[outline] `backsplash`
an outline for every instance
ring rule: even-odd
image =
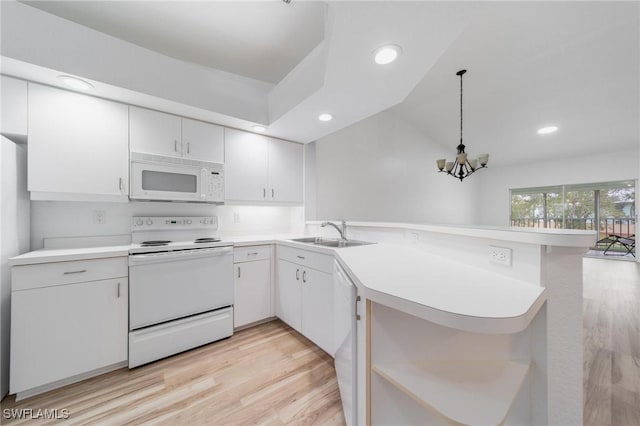
[[[256,234],[301,233],[304,229],[303,206],[251,206],[247,205],[219,206],[204,204],[149,202],[111,203],[73,202],[55,201],[31,201],[31,250],[43,248],[43,238],[118,235],[130,234],[131,216],[197,216],[216,215],[219,220],[219,234],[226,237]],[[99,216],[104,218],[104,223],[98,223]]]

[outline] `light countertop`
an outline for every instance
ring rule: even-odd
[[[487,270],[470,266],[445,258],[433,255],[408,246],[385,244],[376,244],[337,250],[336,258],[367,299],[389,306],[441,325],[473,332],[492,333],[516,333],[526,328],[546,299],[545,288]]]
[[[41,249],[29,252],[9,259],[9,265],[16,266],[44,263],[90,259],[128,256],[130,245],[119,245],[117,246],[107,246],[83,248],[69,248]]]
[[[524,282],[487,270],[433,255],[410,246],[383,243],[344,248],[332,248],[291,241],[300,235],[280,234],[236,237],[223,237],[238,247],[275,243],[334,256],[367,299],[395,308],[438,324],[467,331],[487,333],[514,333],[525,329],[545,300],[545,292],[543,287]],[[129,245],[100,247],[48,249],[37,250],[10,259],[11,265],[16,266],[42,263],[125,256],[129,254]]]
[[[549,246],[576,247],[589,247],[595,243],[596,235],[595,231],[564,229],[549,229],[502,226],[455,225],[416,224],[408,223],[382,222],[356,222],[348,221],[348,227],[399,229],[410,231],[418,231],[438,233],[516,242]],[[323,221],[307,221],[306,224],[319,226]]]

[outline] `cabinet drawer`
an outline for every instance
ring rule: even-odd
[[[117,257],[113,258],[96,259],[47,263],[12,267],[12,291],[25,290],[74,283],[100,280],[112,278],[124,277],[128,277],[128,257]]]
[[[270,259],[271,251],[271,245],[263,245],[261,246],[254,246],[246,247],[234,248],[234,263],[238,263],[243,262],[259,260]]]
[[[278,254],[279,258],[301,265],[321,271],[329,273],[332,273],[333,267],[333,256],[305,250],[303,250],[285,246],[278,246]]]

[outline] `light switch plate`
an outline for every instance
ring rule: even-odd
[[[495,246],[489,246],[489,258],[491,262],[503,265],[510,266],[512,259],[512,249],[508,248],[501,247]]]

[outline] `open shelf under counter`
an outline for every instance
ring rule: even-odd
[[[521,387],[529,372],[531,364],[514,361],[488,361],[430,360],[417,363],[404,363],[384,365],[372,364],[372,370],[390,384],[422,405],[448,419],[459,423],[473,425],[499,425],[505,420]]]

